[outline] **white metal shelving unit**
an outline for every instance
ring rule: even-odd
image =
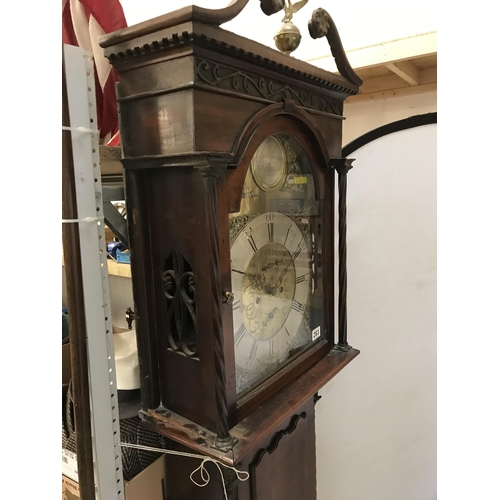
[[[96,500],[125,500],[120,447],[120,435],[110,300],[108,281],[107,256],[105,244],[101,177],[99,158],[99,133],[97,129],[97,121],[94,82],[94,69],[92,56],[79,47],[64,45],[64,54],[73,156],[78,218],[66,223],[77,223],[79,227],[87,336],[90,398],[92,421],[92,436]]]

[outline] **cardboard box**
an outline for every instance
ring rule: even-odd
[[[70,479],[63,475],[62,478],[62,500],[79,500],[80,498],[78,483]]]
[[[125,500],[167,500],[166,483],[166,457],[163,455],[129,482],[125,482],[125,488],[124,490]],[[77,482],[62,474],[62,500],[80,500],[79,486]]]
[[[163,455],[130,481],[125,483],[125,500],[167,500],[166,473],[166,456]]]

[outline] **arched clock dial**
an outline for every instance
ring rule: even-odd
[[[287,358],[301,326],[309,304],[311,285],[311,263],[310,244],[296,223],[289,217],[278,212],[267,212],[256,217],[244,226],[236,238],[231,248],[232,283],[234,296],[233,309],[233,318],[236,367],[243,372],[237,383],[238,392],[273,369]]]

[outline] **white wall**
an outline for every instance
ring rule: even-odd
[[[379,127],[414,115],[430,113],[437,111],[437,92],[426,93],[368,101],[357,102],[352,103],[346,102],[344,109],[344,115],[346,119],[343,126],[343,145],[348,144],[362,135]]]
[[[127,327],[125,314],[127,307],[134,307],[131,279],[126,277],[109,275],[108,280],[109,289],[111,300],[111,307],[112,323],[114,326]],[[67,299],[66,278],[63,265],[62,276],[62,303],[63,307],[67,307]]]
[[[320,392],[323,397],[317,404],[317,440],[318,500],[432,500],[436,498],[436,125],[427,125],[385,136],[355,151],[352,155],[356,160],[348,176],[348,341],[362,353]]]
[[[401,0],[385,2],[370,0],[359,0],[355,2],[333,2],[329,0],[309,0],[307,4],[293,16],[293,21],[302,34],[301,46],[292,54],[295,58],[305,60],[330,54],[330,48],[325,38],[315,40],[310,37],[307,25],[313,11],[321,7],[326,9],[332,17],[339,32],[345,50],[352,49],[437,30],[437,0]],[[275,48],[273,37],[276,30],[280,27],[283,14],[279,13],[269,16],[263,15],[258,0],[250,0],[238,17],[222,26],[223,28],[271,47]],[[226,7],[231,0],[178,0],[174,3],[157,0],[120,0],[129,26],[167,13],[182,7],[193,4],[206,8],[216,9]]]

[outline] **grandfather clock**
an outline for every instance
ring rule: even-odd
[[[242,500],[315,500],[316,488],[314,409],[319,389],[360,353],[346,342],[345,191],[350,161],[340,157],[344,99],[357,93],[362,82],[349,65],[333,21],[324,9],[314,11],[308,30],[314,38],[326,35],[341,75],[332,74],[289,56],[299,31],[285,25],[276,42],[280,52],[222,29],[220,25],[237,16],[249,0],[236,0],[220,11],[189,7],[102,37],[101,46],[121,77],[117,89],[125,183],[142,397],[141,419],[168,439],[170,448],[211,457],[250,474],[248,481],[240,482],[231,470],[224,472],[227,498]],[[224,488],[214,464],[207,465],[213,478],[204,489],[191,483],[189,476],[200,460],[168,455],[168,500],[223,499]],[[339,221],[338,320],[334,319],[334,220],[337,209]],[[285,7],[284,1],[261,0],[262,11],[269,16]],[[335,198],[335,177],[338,173],[339,197]],[[287,24],[294,7],[288,2]]]

